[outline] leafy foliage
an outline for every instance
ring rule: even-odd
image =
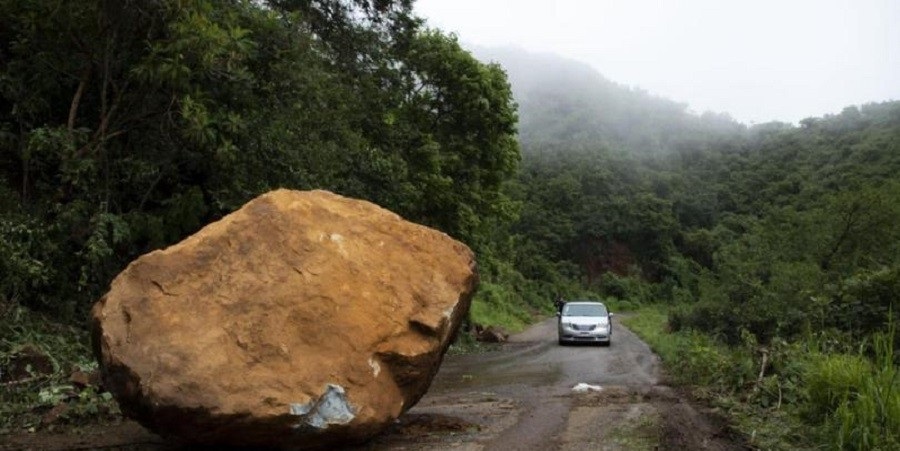
[[[424,27],[408,0],[194,0],[73,2],[0,0],[0,300],[77,321],[127,262],[144,252],[172,244],[270,188],[322,188],[369,200],[466,241],[478,254],[482,283],[470,319],[515,328],[550,309],[555,296],[615,298],[620,307],[667,303],[672,309],[654,310],[644,331],[660,328],[651,340],[682,382],[702,382],[712,396],[754,428],[763,427],[755,419],[775,414],[780,423],[756,436],[761,448],[779,446],[779,434],[795,445],[811,445],[812,438],[797,436],[797,420],[820,427],[822,441],[859,449],[895,446],[895,424],[897,334],[883,335],[889,324],[900,324],[900,102],[872,103],[794,125],[775,122],[747,127],[720,113],[693,114],[683,105],[609,82],[585,66],[527,55],[494,53],[510,74],[498,65],[480,63],[451,36]],[[52,403],[68,390],[58,377],[29,402]],[[2,356],[8,359],[25,345],[7,340]],[[103,405],[89,392],[87,405]],[[0,327],[19,327],[5,317]],[[847,343],[879,344],[852,349]]]
[[[176,242],[263,192],[276,188],[325,189],[375,202],[411,220],[433,226],[470,244],[483,258],[485,287],[477,302],[487,312],[499,312],[523,324],[540,306],[529,282],[505,261],[511,243],[493,240],[505,234],[519,207],[504,189],[518,167],[517,114],[505,73],[499,66],[481,63],[459,45],[455,37],[425,28],[407,0],[225,0],[144,0],[77,2],[0,0],[0,306],[16,313],[0,317],[0,369],[29,349],[54,361],[53,368],[0,388],[2,427],[40,427],[40,414],[63,405],[72,420],[109,411],[109,394],[75,389],[66,379],[73,366],[90,370],[83,317],[117,272],[137,256]]]
[[[186,0],[107,2],[4,1],[0,2],[0,117],[0,225],[2,268],[0,295],[26,306],[78,318],[106,288],[112,276],[137,255],[174,243],[259,194],[274,188],[325,189],[376,202],[412,220],[431,225],[484,249],[489,246],[482,236],[514,218],[516,207],[502,189],[518,165],[519,149],[515,139],[516,111],[504,73],[498,66],[482,64],[461,48],[454,37],[423,28],[409,1],[273,1],[269,2]]]
[[[729,134],[703,133],[688,141],[672,135],[667,153],[616,153],[600,141],[591,145],[574,137],[567,144],[523,141],[524,158],[518,195],[524,207],[514,230],[522,235],[522,248],[535,250],[540,257],[530,257],[518,265],[524,275],[540,277],[563,264],[576,268],[575,276],[605,294],[628,297],[636,301],[665,300],[695,304],[676,313],[672,324],[677,328],[693,328],[719,336],[732,345],[741,343],[741,329],[750,332],[763,344],[777,337],[793,338],[816,328],[836,328],[860,339],[882,329],[897,299],[894,288],[900,239],[896,225],[900,219],[898,161],[892,156],[900,141],[900,103],[887,103],[847,109],[839,115],[807,121],[800,127],[770,123],[746,129],[732,127]],[[621,277],[655,284],[652,289],[624,290]],[[892,166],[896,171],[885,171],[881,165]]]
[[[894,333],[895,329],[891,328],[889,333],[874,335],[875,366],[867,371],[851,367],[851,379],[854,375],[857,380],[847,381],[835,388],[833,383],[828,386],[828,402],[837,404],[826,423],[826,428],[831,431],[832,449],[896,449],[900,444],[900,383],[900,370],[895,363]],[[856,384],[849,387],[848,382]]]
[[[4,319],[0,324],[0,434],[13,430],[27,429],[33,431],[45,425],[42,417],[55,408],[60,412],[60,417],[54,420],[53,424],[80,424],[115,418],[118,414],[118,408],[109,393],[99,393],[95,386],[77,387],[69,380],[74,371],[88,373],[97,370],[97,363],[90,357],[88,332],[81,328],[59,324],[49,318],[28,311],[21,307],[0,302],[0,313]]]
[[[839,443],[842,448],[888,449],[895,445],[881,427],[890,422],[894,385],[882,375],[897,371],[896,352],[877,365],[871,359],[880,353],[867,344],[883,338],[888,324],[900,322],[898,295],[900,196],[900,102],[889,102],[847,108],[839,114],[806,119],[798,126],[774,122],[746,127],[718,114],[692,115],[679,105],[613,84],[587,69],[564,61],[497,53],[491,56],[507,61],[521,110],[523,161],[519,179],[512,192],[523,207],[519,221],[513,225],[519,250],[514,265],[525,277],[544,280],[565,276],[605,295],[623,298],[628,305],[666,304],[671,307],[639,315],[655,319],[644,326],[635,323],[666,361],[676,380],[701,387],[711,400],[729,409],[761,448]],[[778,417],[779,426],[765,425],[770,416]],[[555,76],[540,67],[554,67]]]

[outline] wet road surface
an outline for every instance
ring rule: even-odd
[[[487,353],[447,356],[428,393],[384,433],[364,445],[346,448],[354,451],[385,450],[652,450],[656,449],[725,450],[742,449],[722,422],[700,410],[660,382],[661,370],[659,360],[639,338],[614,320],[611,346],[585,345],[560,346],[557,342],[556,318],[550,318],[511,338],[508,342]],[[101,443],[105,449],[154,450],[179,449],[129,421],[118,425],[106,425],[83,429],[78,436],[27,437],[16,443],[0,444],[0,449],[96,449]],[[599,387],[598,391],[576,392],[572,388],[581,383]]]
[[[511,338],[509,342],[489,353],[447,357],[426,396],[385,434],[359,449],[374,450],[424,450],[429,449],[480,450],[627,450],[680,449],[730,450],[744,448],[732,441],[724,425],[700,412],[681,396],[660,383],[662,373],[659,358],[635,335],[615,320],[611,346],[583,345],[560,346],[557,342],[556,318],[550,318]],[[572,389],[582,383],[601,388],[582,393]]]

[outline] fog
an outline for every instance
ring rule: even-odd
[[[839,112],[847,105],[900,99],[900,0],[760,0],[746,1],[698,0],[664,1],[634,0],[517,0],[417,0],[415,9],[431,26],[457,34],[464,46],[516,46],[532,52],[549,52],[586,62],[611,80],[688,104],[692,111],[728,112],[737,120],[750,124],[776,120],[795,123],[803,118]]]

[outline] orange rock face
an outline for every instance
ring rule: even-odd
[[[407,221],[371,203],[346,198],[324,191],[303,192],[280,190],[265,194],[178,244],[137,258],[112,283],[110,290],[93,309],[93,342],[106,384],[126,413],[157,433],[183,443],[304,448],[363,441],[382,430],[419,400],[427,389],[460,322],[465,315],[477,284],[474,256],[466,246],[437,231]]]

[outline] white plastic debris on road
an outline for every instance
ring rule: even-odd
[[[573,387],[572,391],[576,393],[585,393],[590,391],[594,391],[598,392],[602,390],[602,387],[598,385],[592,385],[585,383],[579,383]]]

